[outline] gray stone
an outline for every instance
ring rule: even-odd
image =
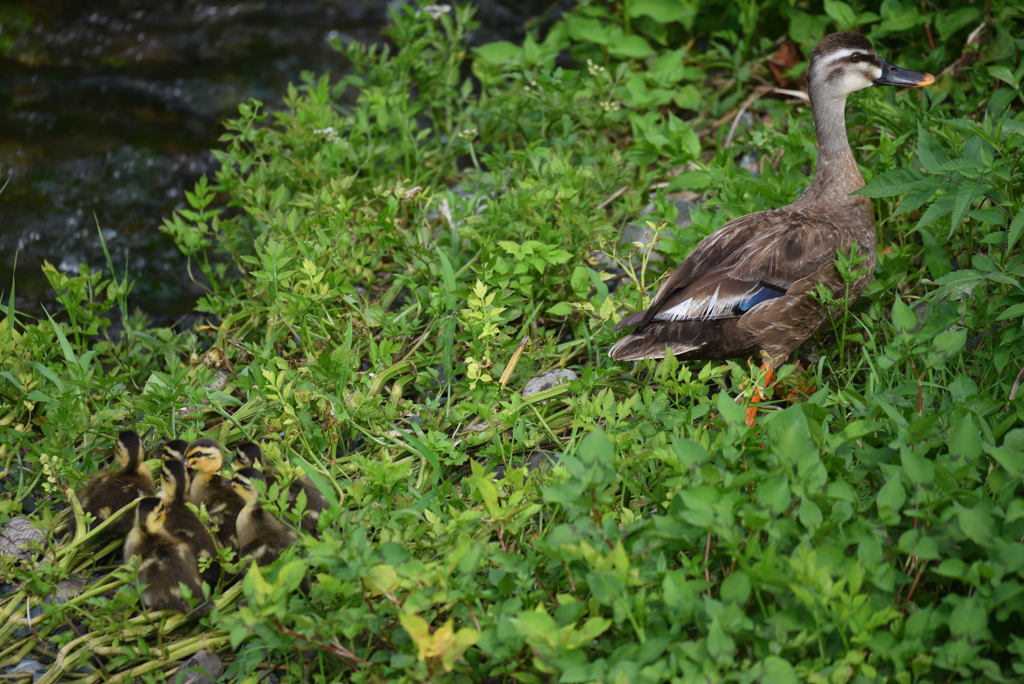
[[[45,671],[45,666],[31,658],[24,658],[15,665],[4,668],[4,675],[14,674],[22,672],[30,672],[32,673]]]
[[[221,659],[217,655],[202,650],[193,655],[181,665],[175,674],[174,684],[215,684],[217,678],[223,673],[224,669]]]
[[[23,561],[30,560],[33,555],[32,551],[27,548],[31,543],[44,541],[44,536],[38,529],[34,528],[28,519],[20,516],[9,521],[0,532],[0,553],[12,555]]]
[[[538,451],[531,454],[524,463],[530,473],[540,468],[548,470],[559,463],[559,457],[546,451]],[[499,481],[505,477],[506,467],[504,464],[498,464],[491,473],[492,480]]]
[[[577,376],[574,372],[568,369],[560,369],[562,370],[553,371],[542,376],[534,378],[527,382],[521,393],[523,398],[527,398],[533,395],[547,390],[559,384],[564,384],[576,380]]]

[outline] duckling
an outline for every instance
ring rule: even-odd
[[[124,552],[126,561],[137,555],[143,558],[138,573],[139,583],[147,585],[143,592],[143,600],[150,609],[170,608],[186,614],[191,609],[182,596],[180,585],[184,584],[200,602],[203,596],[196,558],[188,544],[178,539],[165,529],[167,509],[161,499],[154,497],[147,497],[142,499],[136,511],[134,526],[126,539]],[[196,610],[204,613],[209,610],[209,604],[203,601]]]
[[[188,447],[189,443],[183,440],[177,439],[166,441],[161,447],[160,452],[160,456],[162,460],[172,459],[180,462],[184,462],[184,454]]]
[[[288,499],[289,510],[294,510],[300,492],[306,492],[306,505],[300,526],[303,531],[316,534],[319,515],[330,506],[327,500],[319,489],[308,476],[302,476],[288,484]],[[265,457],[260,447],[256,443],[248,442],[238,446],[233,462],[233,467],[237,468],[255,467],[262,471],[268,489],[279,481],[279,473],[277,469],[267,465]]]
[[[202,439],[191,442],[184,454],[188,468],[192,471],[192,478],[188,493],[188,501],[196,505],[205,504],[210,515],[216,518],[219,528],[215,536],[216,540],[221,547],[239,548],[236,530],[236,518],[246,503],[228,486],[219,473],[224,463],[224,450],[215,440]]]
[[[98,523],[104,521],[119,509],[141,497],[152,496],[155,492],[155,484],[151,471],[144,466],[141,440],[138,434],[132,431],[122,431],[118,436],[114,451],[119,469],[96,474],[89,481],[79,495],[82,510],[93,515]],[[108,533],[117,536],[128,534],[132,527],[132,519],[123,515],[108,528]],[[72,519],[71,524],[73,529],[76,522]]]
[[[180,540],[186,543],[197,560],[217,557],[217,548],[212,537],[192,510],[186,505],[185,496],[189,483],[187,471],[182,461],[172,459],[164,459],[161,468],[160,480],[161,488],[160,497],[166,509],[165,529]],[[221,571],[219,563],[213,562],[201,573],[201,577],[211,588],[215,587],[220,577]]]
[[[279,556],[281,551],[297,539],[297,534],[272,514],[264,509],[260,501],[260,494],[253,482],[260,481],[265,485],[266,481],[262,473],[255,468],[247,467],[237,471],[231,481],[232,488],[245,502],[245,506],[239,514],[237,522],[238,539],[242,556],[251,555],[258,566],[264,566],[276,560]]]

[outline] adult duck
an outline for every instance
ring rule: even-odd
[[[705,238],[662,284],[649,309],[625,317],[614,329],[637,328],[614,345],[608,355],[619,361],[663,358],[668,352],[683,360],[709,360],[763,356],[767,383],[792,352],[828,321],[838,308],[826,309],[812,296],[820,282],[838,297],[845,297],[847,306],[861,294],[872,277],[877,257],[876,223],[869,198],[850,195],[865,184],[850,148],[845,127],[845,103],[851,93],[875,85],[920,87],[934,83],[933,75],[901,69],[880,58],[867,38],[853,31],[828,35],[812,51],[807,71],[808,93],[812,107],[819,151],[814,182],[789,206],[739,217]],[[834,264],[838,251],[848,253],[855,241],[865,259],[860,266],[867,271],[850,285],[849,292]],[[753,425],[760,396],[757,392],[747,413],[747,424]]]

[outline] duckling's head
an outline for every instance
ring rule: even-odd
[[[161,447],[160,456],[163,460],[171,459],[183,462],[185,453],[189,445],[186,441],[178,439],[166,441]]]
[[[142,447],[141,440],[138,434],[133,431],[123,431],[118,434],[117,441],[115,447],[115,457],[121,468],[128,470],[136,470],[142,464]]]
[[[191,442],[185,452],[185,462],[189,468],[207,474],[217,473],[222,469],[224,462],[224,451],[220,444],[213,440],[207,439],[202,439]]]
[[[256,444],[251,442],[247,442],[237,447],[232,466],[236,469],[253,467],[261,469],[265,467],[265,458],[260,447]]]
[[[139,506],[136,510],[136,525],[140,528],[152,534],[162,530],[167,513],[166,508],[162,500],[156,497],[147,497],[140,500]]]
[[[259,499],[259,490],[254,483],[258,481],[263,483],[265,488],[265,480],[263,474],[255,468],[251,467],[247,467],[237,470],[231,480],[231,485],[233,489],[247,504],[255,502]]]
[[[187,471],[183,463],[180,460],[164,458],[161,465],[160,482],[162,487],[170,496],[171,500],[183,498],[189,486],[189,479]]]
[[[934,77],[930,74],[902,69],[880,58],[867,38],[853,30],[829,34],[813,49],[807,71],[808,91],[814,101],[823,98],[843,100],[851,93],[874,85],[886,85],[916,87],[928,85],[934,82]]]

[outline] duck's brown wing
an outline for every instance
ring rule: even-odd
[[[766,309],[777,312],[782,299],[805,294],[806,290],[798,285],[833,261],[837,250],[846,247],[842,232],[833,223],[787,211],[777,211],[742,216],[703,240],[663,284],[649,309],[624,318],[615,329],[637,325],[637,331],[616,343],[608,354],[620,361],[663,357],[666,349],[681,358],[719,359],[745,356],[758,351],[758,327],[744,318],[756,312],[764,314]]]

